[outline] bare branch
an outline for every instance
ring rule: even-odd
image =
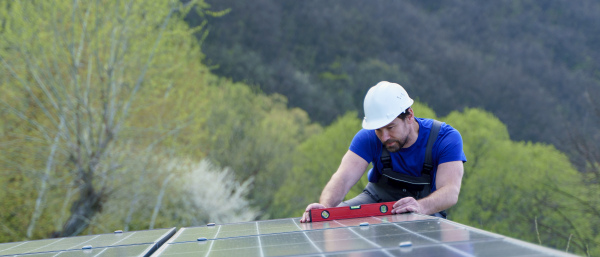
[[[46,168],[44,174],[41,181],[41,185],[39,190],[38,195],[30,223],[27,230],[27,235],[26,233],[27,238],[32,238],[33,232],[35,225],[41,214],[43,210],[42,203],[44,197],[46,193],[48,180],[53,166],[56,149],[59,143],[59,138],[60,132],[56,134],[54,139],[54,143],[52,144],[50,154],[46,163]],[[59,126],[59,130],[62,130],[65,122],[63,118],[61,118],[61,122]]]
[[[164,195],[166,188],[170,179],[174,177],[175,173],[170,173],[166,179],[164,180],[159,193],[157,197],[157,201],[155,205],[151,220],[150,222],[149,229],[153,229],[154,227],[155,221],[162,204],[162,199]]]
[[[161,39],[164,31],[174,11],[178,10],[173,8],[169,12],[164,21],[158,33],[155,43],[148,59],[142,70],[140,75],[131,94],[122,111],[122,119],[117,125],[114,132],[118,132],[124,121],[124,119],[127,115],[131,104],[144,79],[145,75],[157,49]]]
[[[25,81],[12,69],[11,65],[6,62],[5,59],[0,56],[0,59],[5,67],[9,70],[10,74],[15,78],[23,85],[34,100],[40,107],[43,111],[47,111],[43,106],[39,100],[33,93],[28,85],[29,84]],[[17,115],[24,120],[28,121],[37,127],[39,131],[43,133],[47,140],[52,140],[48,133],[46,129],[40,124],[34,121],[30,121],[30,119],[25,115],[11,106],[2,101],[9,109],[9,110]],[[45,113],[48,117],[52,119],[52,116],[46,112]]]
[[[50,137],[48,132],[45,127],[40,124],[34,120],[33,120],[29,118],[23,113],[12,106],[1,99],[0,98],[0,102],[7,108],[9,112],[14,114],[24,121],[30,124],[35,127],[38,131],[42,132],[42,134],[45,138],[45,139],[49,141]]]

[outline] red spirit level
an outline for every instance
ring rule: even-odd
[[[316,209],[308,210],[311,218],[311,222],[345,219],[371,216],[390,215],[393,208],[394,201],[390,202],[367,204],[352,206],[336,207],[321,209]]]

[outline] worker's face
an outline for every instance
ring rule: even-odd
[[[381,128],[375,130],[376,134],[379,139],[384,145],[389,152],[395,152],[399,150],[405,146],[408,141],[409,136],[409,132],[410,127],[408,121],[408,116],[404,121],[399,118],[395,118],[392,122],[385,126]]]

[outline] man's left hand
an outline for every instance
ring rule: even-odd
[[[395,214],[411,212],[416,213],[421,213],[421,209],[422,209],[418,201],[412,197],[406,197],[399,200],[395,203],[394,202],[393,208],[391,212]]]

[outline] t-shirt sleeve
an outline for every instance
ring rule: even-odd
[[[374,154],[373,154],[375,146],[372,139],[373,135],[369,130],[361,129],[354,137],[350,145],[349,150],[360,156],[362,158],[368,163],[372,162]]]
[[[462,138],[459,132],[455,128],[450,128],[442,137],[440,141],[440,145],[438,147],[438,155],[439,153],[438,161],[438,165],[443,163],[455,161],[461,161],[466,162],[467,160],[463,150],[463,143]]]

